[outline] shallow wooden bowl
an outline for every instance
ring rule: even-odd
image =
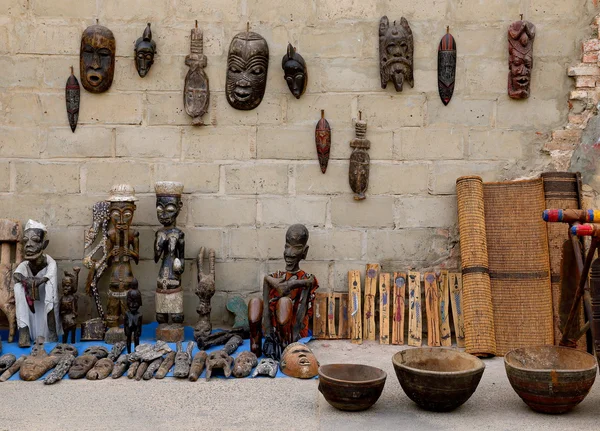
[[[366,365],[354,364],[328,364],[320,367],[319,372],[319,390],[330,405],[338,409],[348,411],[359,411],[368,409],[379,399],[384,387],[387,375],[384,371],[378,368]]]
[[[472,355],[448,348],[428,348],[424,347],[401,351],[395,354],[392,359],[396,374],[401,385],[407,396],[422,408],[432,411],[443,412],[454,410],[468,400],[475,391],[479,383],[485,368],[483,361]]]
[[[554,346],[540,346],[516,349],[506,354],[504,360],[506,372],[511,385],[516,392],[529,407],[536,411],[545,413],[558,414],[569,411],[582,401],[586,397],[594,382],[597,370],[597,362],[595,357],[585,352],[569,348]]]

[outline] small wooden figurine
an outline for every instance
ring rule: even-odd
[[[195,292],[199,299],[199,302],[196,310],[198,314],[199,318],[194,330],[194,339],[205,339],[211,334],[212,326],[210,319],[211,309],[211,300],[215,293],[215,252],[213,248],[208,251],[208,271],[205,272],[203,267],[205,252],[205,248],[202,247],[197,257],[197,287]]]
[[[142,314],[139,310],[142,305],[142,297],[140,291],[137,289],[130,289],[127,293],[127,310],[125,314],[124,331],[127,339],[126,344],[128,353],[131,354],[131,343],[134,342],[134,348],[139,345],[142,327]]]
[[[370,147],[370,141],[366,139],[367,123],[361,119],[363,114],[359,110],[359,119],[355,125],[356,138],[350,142],[350,147],[353,148],[350,158],[349,171],[349,180],[350,186],[355,194],[354,200],[363,200],[366,198],[365,193],[368,187],[370,164],[370,157],[367,151]]]
[[[63,295],[60,302],[60,313],[63,330],[63,343],[67,343],[69,334],[71,335],[71,343],[76,343],[76,334],[78,311],[78,297],[76,293],[78,286],[79,267],[73,267],[73,273],[70,273],[64,270],[64,276],[62,280],[62,287]]]
[[[447,32],[441,39],[438,49],[438,88],[440,97],[444,105],[448,105],[452,97],[455,85],[456,67],[456,61],[457,57],[456,44],[455,40],[449,32],[449,27],[447,27]]]
[[[387,16],[383,16],[380,21],[379,28],[379,55],[380,65],[381,87],[385,89],[389,80],[392,80],[396,91],[402,91],[404,82],[407,82],[412,88],[414,85],[413,72],[413,55],[414,49],[412,32],[407,20],[403,16],[398,24],[395,20],[391,27]]]
[[[282,67],[284,71],[284,76],[287,84],[290,90],[296,99],[299,99],[306,89],[308,80],[306,63],[302,56],[298,54],[294,47],[289,43],[288,43],[286,55],[282,58]]]
[[[509,66],[508,87],[508,94],[510,98],[517,99],[529,98],[531,74],[533,63],[533,44],[536,33],[536,26],[530,22],[522,20],[522,15],[520,20],[512,23],[509,28],[508,33]]]
[[[151,24],[149,22],[141,37],[136,40],[134,48],[135,62],[136,69],[140,77],[143,78],[147,75],[154,61],[154,57],[156,53],[156,42],[152,38]]]
[[[78,81],[73,72],[73,68],[71,65],[71,73],[66,83],[65,89],[66,107],[68,118],[69,124],[73,133],[74,133],[77,126],[79,110],[80,106],[80,86]]]
[[[330,126],[328,122],[324,117],[324,110],[321,110],[321,119],[318,121],[315,132],[315,140],[317,152],[318,159],[321,170],[324,175],[327,168],[330,155],[331,143],[331,130]]]
[[[204,124],[201,117],[208,111],[210,97],[209,84],[209,80],[204,70],[207,65],[207,58],[203,53],[203,32],[198,27],[198,23],[196,19],[196,26],[191,31],[191,39],[190,55],[186,56],[185,63],[189,68],[185,79],[183,96],[185,111],[192,119],[192,125],[198,126]]]
[[[112,31],[105,27],[100,25],[93,25],[86,28],[82,35],[80,49],[80,77],[83,87],[88,91],[92,93],[101,93],[107,91],[110,87],[113,81],[115,66],[116,41]]]
[[[22,231],[20,221],[5,219],[0,219],[0,309],[6,317],[9,327],[8,342],[13,342],[17,327],[14,288],[14,279],[12,275],[14,271],[21,262],[23,254],[22,249]]]

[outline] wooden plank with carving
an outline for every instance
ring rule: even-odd
[[[440,335],[441,345],[447,347],[452,345],[451,333],[449,317],[449,284],[448,271],[446,270],[442,270],[438,278],[438,291],[440,299]]]
[[[390,290],[390,273],[381,273],[379,283],[379,302],[380,332],[380,344],[390,344]]]
[[[409,322],[408,345],[418,347],[422,345],[422,321],[421,300],[421,296],[420,273],[410,271],[408,275],[409,305]]]
[[[314,338],[319,339],[328,339],[329,337],[327,333],[327,304],[328,294],[324,293],[316,293],[314,303],[313,328]]]
[[[350,339],[350,330],[348,322],[349,322],[349,312],[348,314],[349,306],[349,294],[341,294],[340,307],[339,319],[338,334],[339,338],[344,339]]]
[[[462,305],[462,275],[459,273],[449,273],[450,294],[456,341],[458,347],[465,347],[464,320]]]
[[[356,270],[348,272],[349,294],[349,306],[350,318],[349,320],[350,324],[351,342],[355,344],[362,344],[363,340],[362,333],[361,295],[361,282],[360,271]]]
[[[432,346],[435,347],[440,346],[440,335],[439,296],[435,273],[429,272],[424,274],[425,301],[426,301],[427,328],[428,338],[428,346]]]
[[[332,339],[338,338],[336,335],[335,309],[336,299],[336,295],[332,291],[327,298],[327,333],[329,338]]]
[[[393,297],[392,326],[392,344],[397,345],[404,345],[404,331],[405,309],[406,273],[394,273],[393,278],[394,281],[393,286]]]
[[[375,313],[375,299],[377,291],[377,287],[380,268],[379,264],[366,264],[365,281],[364,308],[363,339],[374,341],[376,338]]]

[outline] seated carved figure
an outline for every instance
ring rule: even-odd
[[[300,261],[305,259],[309,248],[307,244],[309,236],[307,228],[301,224],[294,224],[287,230],[284,257],[286,264],[286,271],[279,271],[265,276],[263,287],[263,300],[265,304],[262,315],[262,324],[265,335],[269,336],[271,329],[275,328],[283,347],[304,337],[308,336],[309,322],[313,312],[312,306],[318,286],[318,281],[314,276],[305,272],[299,268]],[[257,316],[256,307],[259,300],[252,300],[249,304],[250,327],[254,328],[258,325],[254,325]]]

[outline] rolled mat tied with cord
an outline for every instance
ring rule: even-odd
[[[509,351],[520,347],[554,344],[554,331],[547,229],[541,215],[545,206],[544,190],[542,178],[531,180],[490,183],[485,183],[483,187],[486,233],[496,340],[496,355],[503,355]]]
[[[475,176],[465,176],[457,179],[456,186],[457,192],[458,212],[463,290],[463,309],[466,352],[478,356],[492,356],[496,354],[496,343],[490,277],[489,277],[483,183],[481,177]]]
[[[562,338],[562,329],[566,323],[579,282],[579,276],[573,253],[573,247],[568,234],[569,225],[565,223],[547,223],[548,242],[550,261],[552,299],[553,305],[554,340],[557,346]],[[545,203],[547,209],[581,209],[581,173],[561,172],[548,172],[540,174],[544,183]],[[587,350],[586,336],[578,339],[577,348]],[[584,322],[583,306],[582,304],[579,327],[583,326]]]

